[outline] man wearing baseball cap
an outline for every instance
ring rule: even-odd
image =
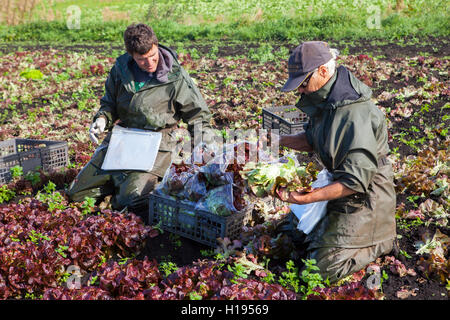
[[[281,200],[298,204],[305,204],[321,201],[328,201],[326,214],[306,237],[308,245],[308,258],[316,260],[322,276],[334,282],[363,268],[378,257],[391,251],[396,237],[395,211],[396,203],[392,167],[385,155],[389,153],[388,134],[384,115],[371,100],[372,91],[343,66],[336,67],[337,50],[330,48],[327,43],[319,41],[311,41],[303,43],[293,51],[288,61],[289,77],[281,91],[298,91],[300,98],[296,106],[309,116],[309,121],[304,127],[305,131],[299,134],[280,136],[279,145],[302,151],[314,151],[325,168],[331,173],[332,183],[322,188],[314,189],[311,193],[289,192],[284,188],[277,189],[277,193]]]

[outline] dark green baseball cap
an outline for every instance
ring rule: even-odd
[[[329,45],[325,42],[321,41],[309,41],[303,43],[294,49],[288,60],[288,66],[289,78],[281,90],[285,92],[294,90],[300,86],[303,82],[315,69],[331,60],[332,56]]]

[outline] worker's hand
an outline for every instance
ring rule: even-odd
[[[304,197],[306,193],[306,192],[289,191],[286,187],[281,187],[281,186],[276,189],[276,196],[282,201],[295,204],[303,204],[308,203],[305,201],[307,197]]]
[[[281,186],[276,189],[275,194],[281,201],[287,202],[290,196],[290,192],[288,191],[286,187],[281,187]]]
[[[103,117],[98,117],[95,122],[92,123],[90,127],[89,134],[90,139],[94,144],[98,144],[98,135],[104,132],[106,125],[106,119]]]

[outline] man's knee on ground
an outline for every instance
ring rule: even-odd
[[[101,201],[107,195],[112,194],[114,188],[112,184],[106,180],[106,182],[102,184],[95,186],[85,185],[76,180],[71,183],[71,185],[64,191],[68,197],[70,201],[76,202],[80,202],[84,201],[86,197],[95,199],[97,203]]]
[[[124,178],[121,182],[117,183],[118,187],[112,203],[114,209],[121,210],[126,207],[139,207],[148,202],[148,196],[150,192],[154,190],[155,187],[158,182],[158,177],[152,174],[146,173],[133,172],[128,174],[124,176]]]
[[[324,254],[323,251],[329,251],[330,248],[323,248],[310,252],[309,259],[316,259],[316,265],[319,269],[317,272],[322,276],[323,280],[327,279],[332,283],[336,282],[350,274],[354,270],[356,265],[356,261],[351,257],[345,258],[340,257],[332,253]]]
[[[88,196],[89,192],[89,190],[77,190],[75,181],[74,183],[73,181],[72,183],[65,191],[66,195],[68,196],[69,200],[75,202],[79,202],[83,201],[86,196]]]
[[[148,202],[148,193],[137,192],[139,191],[137,190],[132,191],[134,192],[126,193],[120,193],[113,196],[112,205],[113,209],[117,210],[121,210],[127,207],[129,208],[142,206],[143,204]]]
[[[369,247],[361,248],[317,248],[309,252],[308,257],[310,259],[315,259],[317,267],[321,270],[319,272],[324,280],[327,279],[332,283],[336,282],[366,267],[370,263],[374,261],[383,254],[388,254],[392,249],[393,245],[393,241],[391,239]]]
[[[94,188],[86,190],[79,191],[75,191],[71,189],[66,190],[66,193],[70,201],[75,202],[82,202],[84,201],[86,197],[95,199],[96,201],[97,202],[101,200],[102,197],[103,199],[104,194],[105,193],[101,191],[101,188],[97,187],[99,188]]]
[[[317,272],[325,279],[329,279],[330,283],[334,283],[360,270],[366,266],[376,258],[369,254],[367,252],[364,248],[360,249],[340,248],[318,248],[309,254],[310,259],[315,259],[317,267],[321,270]]]

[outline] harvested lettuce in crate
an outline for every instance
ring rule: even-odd
[[[202,166],[202,165],[180,163],[173,163],[166,173],[161,184],[159,184],[154,193],[171,197],[175,197],[176,200],[187,201],[197,208],[200,208],[221,216],[227,216],[235,212],[245,210],[250,204],[247,197],[248,189],[240,174],[244,164],[237,163],[235,157],[230,157],[224,153],[216,156],[209,162]]]
[[[221,216],[228,216],[237,211],[233,204],[233,190],[231,184],[220,186],[210,190],[204,198],[198,203],[196,208],[198,209],[210,211],[212,213]]]
[[[188,200],[193,202],[197,202],[207,194],[207,189],[205,179],[201,172],[196,172],[189,178],[183,187],[184,189],[184,197]]]
[[[163,180],[157,188],[157,192],[161,194],[165,194],[170,196],[174,196],[181,199],[184,199],[184,193],[185,185],[193,175],[194,177],[196,167],[183,164],[181,165],[173,165],[169,168],[164,176]]]
[[[230,172],[225,172],[226,168],[227,167],[222,164],[212,162],[207,164],[203,166],[199,169],[203,174],[211,186],[218,186],[228,184],[233,182],[233,179],[232,175],[227,174]]]

